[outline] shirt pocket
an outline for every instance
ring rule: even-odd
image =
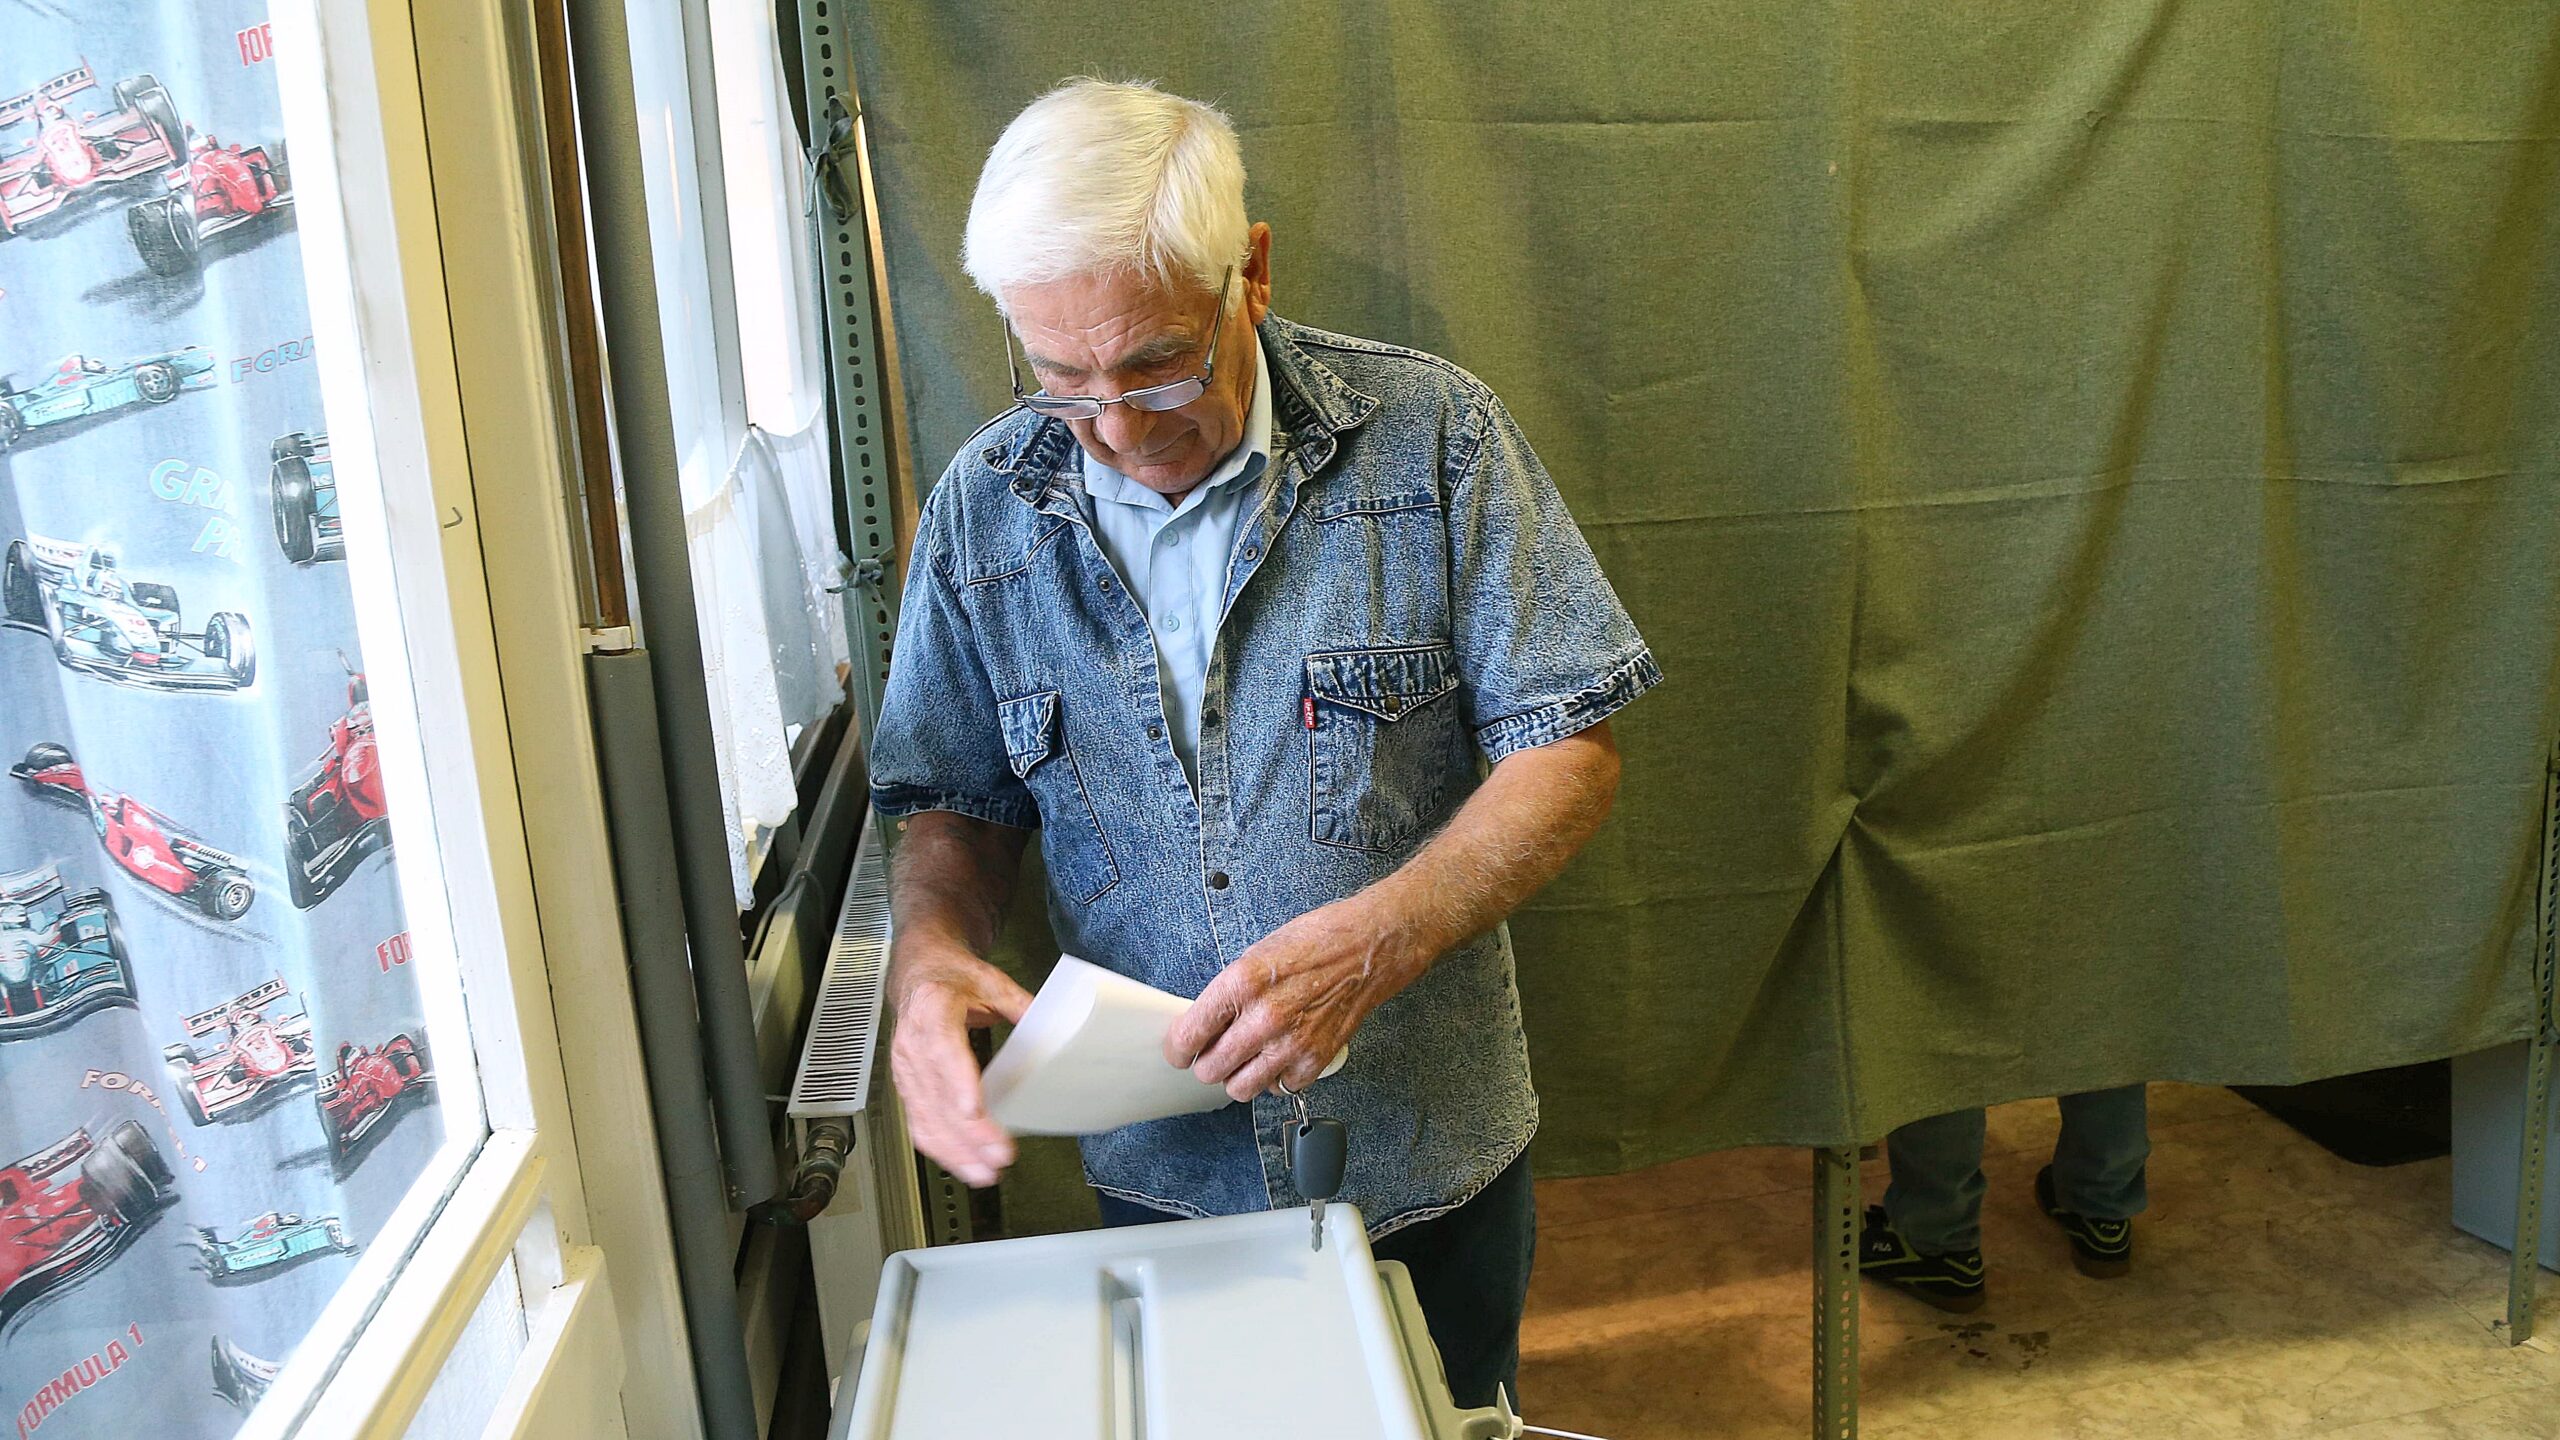
[[[1310,790],[1310,837],[1318,843],[1379,853],[1402,851],[1442,817],[1462,739],[1458,704],[1448,698],[1459,684],[1452,649],[1443,643],[1316,654],[1306,660]]]
[[[1064,742],[1059,692],[1049,690],[999,702],[999,722],[1011,772],[1029,787],[1041,815],[1043,864],[1057,889],[1083,903],[1091,903],[1118,883],[1115,864],[1075,757]]]

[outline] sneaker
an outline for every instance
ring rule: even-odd
[[[1969,1313],[1981,1308],[1986,1298],[1983,1257],[1979,1248],[1942,1255],[1926,1255],[1912,1248],[1891,1224],[1882,1205],[1867,1207],[1861,1233],[1859,1262],[1860,1274],[1886,1282],[1938,1309],[1952,1313]]]
[[[2074,1264],[2080,1272],[2094,1279],[2124,1278],[2130,1272],[2133,1252],[2132,1222],[2128,1220],[2107,1220],[2083,1216],[2061,1208],[2057,1201],[2051,1165],[2040,1171],[2035,1182],[2036,1199],[2043,1212],[2061,1226],[2070,1240]]]

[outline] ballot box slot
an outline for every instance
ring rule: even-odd
[[[1109,1334],[1104,1385],[1108,1413],[1101,1433],[1109,1440],[1146,1440],[1148,1436],[1145,1351],[1146,1269],[1145,1265],[1108,1267],[1100,1273]]]

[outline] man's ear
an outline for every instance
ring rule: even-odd
[[[1266,222],[1254,222],[1249,229],[1247,254],[1242,273],[1247,319],[1257,326],[1270,310],[1271,284],[1271,228]]]

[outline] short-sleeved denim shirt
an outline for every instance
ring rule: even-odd
[[[1301,327],[1272,316],[1259,328],[1286,445],[1237,526],[1201,709],[1196,791],[1169,740],[1150,628],[1097,546],[1082,502],[1081,454],[1066,424],[1020,410],[999,417],[962,447],[925,503],[871,762],[874,803],[885,816],[941,809],[1040,832],[1053,930],[1064,950],[1186,997],[1290,918],[1363,889],[1399,866],[1470,797],[1486,763],[1587,729],[1660,681],[1656,664],[1522,433],[1491,390],[1459,367],[1422,352]],[[1348,1200],[1380,1235],[1461,1205],[1526,1150],[1537,1121],[1507,932],[1499,929],[1452,952],[1359,1027],[1345,1069],[1307,1091],[1308,1107],[1349,1127]],[[1291,1106],[1269,1095],[1205,1114],[1126,1127],[1082,1142],[1088,1181],[1108,1193],[1174,1213],[1206,1216],[1304,1204],[1286,1176],[1281,1139]]]

